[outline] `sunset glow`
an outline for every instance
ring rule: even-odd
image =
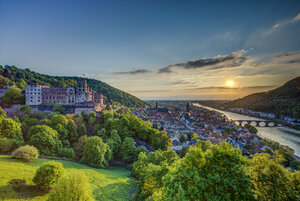
[[[235,81],[229,80],[226,82],[226,86],[229,87],[234,87],[235,83],[233,82]]]

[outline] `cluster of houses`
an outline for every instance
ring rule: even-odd
[[[225,141],[233,145],[233,147],[238,148],[246,154],[252,154],[260,152],[263,152],[264,146],[260,141],[260,137],[256,134],[251,134],[248,129],[240,125],[236,125],[235,122],[229,120],[226,116],[221,113],[181,102],[169,102],[169,104],[161,107],[157,106],[153,108],[149,107],[143,108],[137,108],[134,112],[136,116],[146,121],[148,120],[159,129],[166,131],[170,135],[172,143],[172,149],[179,151],[185,146],[188,146],[194,144],[200,140],[209,141],[214,144],[216,144]],[[192,139],[193,134],[199,135],[198,139]],[[186,140],[182,141],[181,135],[184,135]]]

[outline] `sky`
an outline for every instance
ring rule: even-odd
[[[103,0],[73,1],[37,0],[0,0],[0,65],[14,65],[21,68],[29,68],[34,71],[45,74],[63,76],[77,76],[93,78],[103,81],[115,87],[130,93],[144,100],[182,100],[235,99],[253,93],[271,90],[300,75],[300,0],[264,1],[228,1],[145,0],[127,1]]]

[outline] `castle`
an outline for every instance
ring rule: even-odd
[[[93,91],[92,88],[87,86],[86,80],[82,80],[77,82],[77,86],[75,88],[71,87],[67,88],[51,88],[47,86],[41,85],[27,85],[25,88],[25,95],[26,105],[30,105],[32,106],[44,104],[52,104],[71,105],[75,106],[75,113],[86,112],[91,111],[97,111],[101,110],[102,106],[104,105],[103,100],[103,94]],[[77,112],[76,111],[77,108]]]

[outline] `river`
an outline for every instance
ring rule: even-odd
[[[269,139],[277,142],[283,145],[285,145],[293,149],[295,152],[294,154],[299,157],[300,157],[300,131],[287,127],[256,127],[258,130],[258,134],[260,137]],[[235,120],[261,120],[261,119],[254,117],[249,116],[221,110],[216,109],[209,107],[203,106],[199,104],[192,104],[194,105],[203,107],[207,109],[216,111],[220,112],[224,114],[230,119],[234,121]]]

